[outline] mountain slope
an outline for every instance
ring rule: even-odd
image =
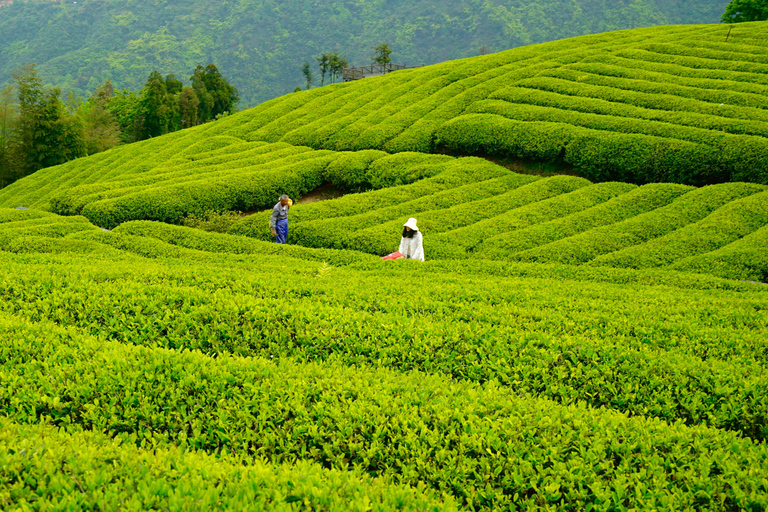
[[[327,202],[295,206],[292,210],[291,242],[318,248],[354,249],[378,255],[390,253],[406,218],[416,215],[424,232],[430,258],[510,260],[630,268],[686,268],[721,276],[766,281],[765,234],[768,216],[765,186],[768,166],[768,83],[762,70],[768,66],[768,50],[759,44],[766,22],[736,26],[726,40],[727,27],[720,25],[636,29],[543,44],[287,95],[222,120],[38,171],[0,191],[0,207],[26,206],[66,215],[82,215],[98,226],[111,229],[133,219],[176,223],[208,211],[255,211],[271,207],[282,192],[298,198],[326,183],[358,193]],[[540,177],[517,174],[484,158],[431,153],[443,150],[508,158],[534,158],[568,164],[581,176]],[[266,213],[245,217],[231,228],[231,233],[268,240]],[[679,182],[635,186],[654,181]]]
[[[728,0],[621,0],[614,2],[587,0],[525,0],[514,4],[501,0],[449,0],[445,1],[367,0],[317,2],[301,0],[286,2],[245,0],[220,2],[169,0],[142,2],[132,0],[57,2],[30,0],[0,8],[0,84],[10,79],[10,72],[29,62],[36,62],[45,80],[81,96],[90,94],[109,77],[118,88],[140,89],[153,69],[187,79],[196,65],[214,62],[233,85],[240,90],[243,108],[288,92],[304,82],[300,71],[302,63],[326,51],[338,51],[354,65],[368,65],[372,53],[371,46],[387,41],[393,49],[395,62],[420,65],[476,55],[482,46],[492,51],[591,33],[663,24],[717,22]]]

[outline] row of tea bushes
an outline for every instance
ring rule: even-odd
[[[763,191],[728,203],[701,220],[685,226],[666,235],[654,239],[643,244],[637,245],[596,258],[589,263],[592,265],[637,268],[659,267],[668,265],[679,260],[714,251],[739,240],[768,224],[768,192]]]
[[[691,88],[698,87],[713,90],[721,89],[750,94],[763,94],[766,90],[768,83],[759,73],[728,71],[702,67],[690,67],[670,62],[657,62],[646,57],[650,55],[647,51],[640,50],[620,51],[629,55],[623,56],[612,54],[593,55],[581,62],[570,66],[570,69],[583,71],[610,77],[624,77],[630,79],[659,82],[678,85]]]
[[[666,206],[677,198],[693,189],[687,186],[675,184],[648,184],[630,190],[603,203],[573,214],[506,233],[484,238],[481,244],[475,247],[474,254],[478,257],[496,259],[506,259],[507,255],[533,248],[573,236],[598,227],[617,223],[644,213]]]
[[[33,210],[23,210],[0,208],[0,244],[6,250],[25,251],[25,243],[29,242],[38,247],[40,243],[34,239],[45,239],[60,240],[66,236],[86,231],[98,231],[97,227],[81,216],[73,217],[63,217],[44,212]]]
[[[460,154],[488,154],[506,157],[529,158],[546,161],[561,161],[576,167],[581,175],[593,181],[620,181],[641,183],[665,181],[697,185],[730,181],[747,181],[765,184],[768,175],[761,163],[768,159],[768,143],[755,137],[741,137],[737,143],[715,147],[669,138],[641,134],[636,131],[629,133],[590,128],[556,121],[564,116],[539,116],[538,120],[524,121],[509,118],[493,113],[461,115],[443,124],[435,135],[437,147]]]
[[[619,251],[628,247],[640,245],[701,220],[719,208],[731,202],[765,190],[764,186],[740,183],[717,185],[696,189],[685,194],[668,205],[614,224],[600,227],[548,244],[510,255],[508,257],[523,261],[555,262],[577,264],[589,262],[599,256]]]
[[[503,233],[513,233],[517,230],[558,219],[599,205],[617,196],[621,196],[634,188],[633,185],[621,183],[604,183],[593,185],[580,178],[560,176],[546,179],[545,183],[560,192],[552,196],[541,196],[532,190],[538,183],[528,187],[529,196],[533,201],[518,205],[491,217],[471,219],[477,221],[470,224],[463,222],[458,229],[450,229],[451,225],[446,218],[451,212],[439,212],[427,217],[426,227],[434,226],[434,232],[438,234],[431,242],[435,247],[437,257],[461,257],[481,246],[486,238],[491,238]],[[462,206],[452,209],[457,214],[469,217],[469,213]],[[446,224],[449,229],[439,229]]]
[[[338,360],[351,365],[367,364],[408,370],[416,368],[479,382],[495,380],[528,395],[546,397],[565,403],[583,402],[638,414],[738,430],[758,439],[765,437],[765,351],[754,343],[768,328],[753,305],[762,295],[713,294],[697,308],[697,293],[661,287],[616,288],[603,282],[590,284],[568,278],[554,285],[550,278],[560,271],[544,268],[537,279],[499,277],[494,271],[464,276],[449,269],[437,274],[427,266],[394,265],[358,258],[344,270],[318,263],[318,251],[297,248],[287,253],[222,256],[212,252],[233,238],[226,235],[185,236],[194,229],[145,223],[132,225],[153,237],[99,232],[86,238],[131,253],[155,257],[159,263],[132,260],[121,264],[93,256],[59,260],[69,270],[63,275],[43,260],[40,265],[3,260],[10,273],[0,281],[1,304],[6,311],[34,319],[75,326],[99,336],[120,341],[218,353],[297,358],[303,360]],[[701,322],[702,309],[716,308],[723,323]],[[584,303],[583,309],[557,313],[573,303]],[[163,262],[173,257],[184,272]],[[352,270],[356,266],[371,267],[378,264],[374,271]],[[414,286],[422,293],[411,297]],[[304,256],[297,261],[288,254]]]
[[[79,512],[85,510],[116,510],[142,512],[148,510],[223,511],[288,511],[307,510],[350,511],[449,511],[458,509],[451,501],[444,502],[420,490],[389,484],[381,478],[375,480],[336,470],[324,470],[315,464],[302,462],[292,465],[268,465],[255,459],[244,466],[242,459],[222,454],[214,456],[201,452],[192,452],[171,444],[137,449],[135,436],[124,436],[119,440],[94,432],[74,431],[70,433],[47,425],[21,425],[0,417],[0,483],[3,505],[9,510],[55,510],[61,512]]]
[[[652,136],[672,138],[695,143],[721,143],[724,138],[722,134],[716,135],[705,129],[680,126],[664,120],[656,120],[665,116],[650,109],[637,108],[639,114],[645,114],[653,120],[641,123],[627,114],[623,105],[600,99],[576,97],[521,87],[515,87],[505,91],[503,100],[486,100],[474,103],[468,113],[495,114],[512,120],[529,121],[556,122],[598,130],[611,131],[622,133],[639,133]],[[699,122],[700,118],[686,113],[694,118],[692,122]]]
[[[269,255],[284,256],[306,260],[323,262],[336,266],[344,266],[379,260],[379,258],[361,252],[345,251],[339,251],[331,249],[315,249],[289,245],[283,246],[247,237],[233,235],[208,233],[200,230],[147,221],[132,221],[121,225],[113,232],[119,236],[125,235],[155,239],[179,247],[212,253],[250,254],[260,256]]]
[[[734,242],[714,251],[682,259],[672,264],[670,268],[684,271],[705,273],[726,278],[754,280],[763,283],[768,283],[768,226],[764,226],[754,232]]]
[[[481,387],[414,372],[406,374],[326,363],[322,365],[221,356],[214,359],[192,351],[181,352],[122,345],[80,335],[73,331],[1,316],[0,323],[1,402],[8,418],[20,423],[44,422],[120,435],[145,447],[179,446],[242,457],[261,457],[275,464],[298,459],[315,462],[334,469],[349,469],[384,476],[397,484],[419,485],[451,496],[469,510],[505,510],[538,509],[544,506],[573,509],[602,508],[666,508],[753,509],[767,506],[768,479],[760,469],[768,463],[767,447],[717,429],[687,427],[578,406],[563,407],[546,400],[522,399],[493,383]]]

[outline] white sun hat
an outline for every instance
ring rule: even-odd
[[[417,222],[415,218],[409,218],[407,222],[403,225],[415,231],[418,231]]]

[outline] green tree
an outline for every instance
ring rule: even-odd
[[[40,119],[40,112],[44,94],[43,86],[38,76],[34,64],[28,64],[13,73],[13,77],[16,83],[19,113],[16,128],[18,139],[19,170],[22,175],[33,172],[39,168],[36,162],[36,136]]]
[[[329,69],[330,58],[328,54],[322,53],[320,57],[315,57],[318,63],[318,65],[321,75],[321,88],[324,84],[325,76]]]
[[[104,84],[97,88],[90,98],[80,106],[78,114],[84,125],[85,143],[89,155],[104,151],[121,144],[121,129],[116,116],[109,108],[109,104],[115,97],[115,92],[111,81],[107,80]]]
[[[302,67],[302,73],[304,76],[306,83],[306,89],[309,90],[313,80],[313,77],[310,65],[308,61],[305,61]]]
[[[18,94],[18,120],[16,129],[18,138],[18,158],[21,177],[43,168],[59,164],[74,158],[86,155],[82,123],[77,117],[68,114],[60,98],[60,91],[56,88],[47,89],[43,87],[34,64],[28,64],[12,73]]]
[[[174,74],[170,74],[166,76],[165,81],[167,93],[172,95],[174,94],[178,94],[182,91],[183,87],[183,83],[176,78]]]
[[[225,113],[234,113],[239,97],[237,89],[229,83],[221,74],[215,65],[211,63],[204,68],[198,64],[190,80],[200,102],[198,119],[200,123],[208,122]]]
[[[199,123],[199,109],[200,101],[193,87],[185,86],[179,95],[179,101],[180,125],[182,129],[195,126]]]
[[[15,137],[17,117],[17,106],[13,86],[9,85],[0,90],[0,189],[14,181],[19,174],[19,166],[16,160],[17,152],[17,142]]]
[[[725,23],[732,23],[768,20],[768,0],[731,0],[722,16],[721,20]]]
[[[142,118],[140,112],[139,97],[135,92],[124,89],[114,94],[107,104],[107,109],[115,116],[121,133],[120,138],[122,142],[127,143],[135,142],[141,140],[142,124]]]
[[[375,53],[372,59],[372,64],[376,65],[385,66],[391,62],[390,56],[392,52],[387,43],[383,43],[376,46],[372,47]]]
[[[142,120],[141,139],[159,136],[173,131],[175,118],[178,114],[178,106],[173,96],[169,94],[166,85],[166,81],[156,70],[150,74],[146,85],[141,91],[139,97],[139,110]]]
[[[214,103],[213,96],[207,89],[205,75],[205,67],[198,65],[190,79],[193,89],[198,99],[198,110],[197,123],[203,123],[209,121],[213,118],[212,112]]]
[[[336,80],[342,73],[343,69],[349,66],[348,59],[339,56],[338,52],[334,52],[329,55],[328,69],[330,77],[334,84]]]

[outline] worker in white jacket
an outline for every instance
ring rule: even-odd
[[[399,252],[407,259],[413,259],[421,261],[424,261],[424,252],[422,242],[422,235],[417,226],[417,222],[415,218],[409,218],[405,224],[399,248]]]

